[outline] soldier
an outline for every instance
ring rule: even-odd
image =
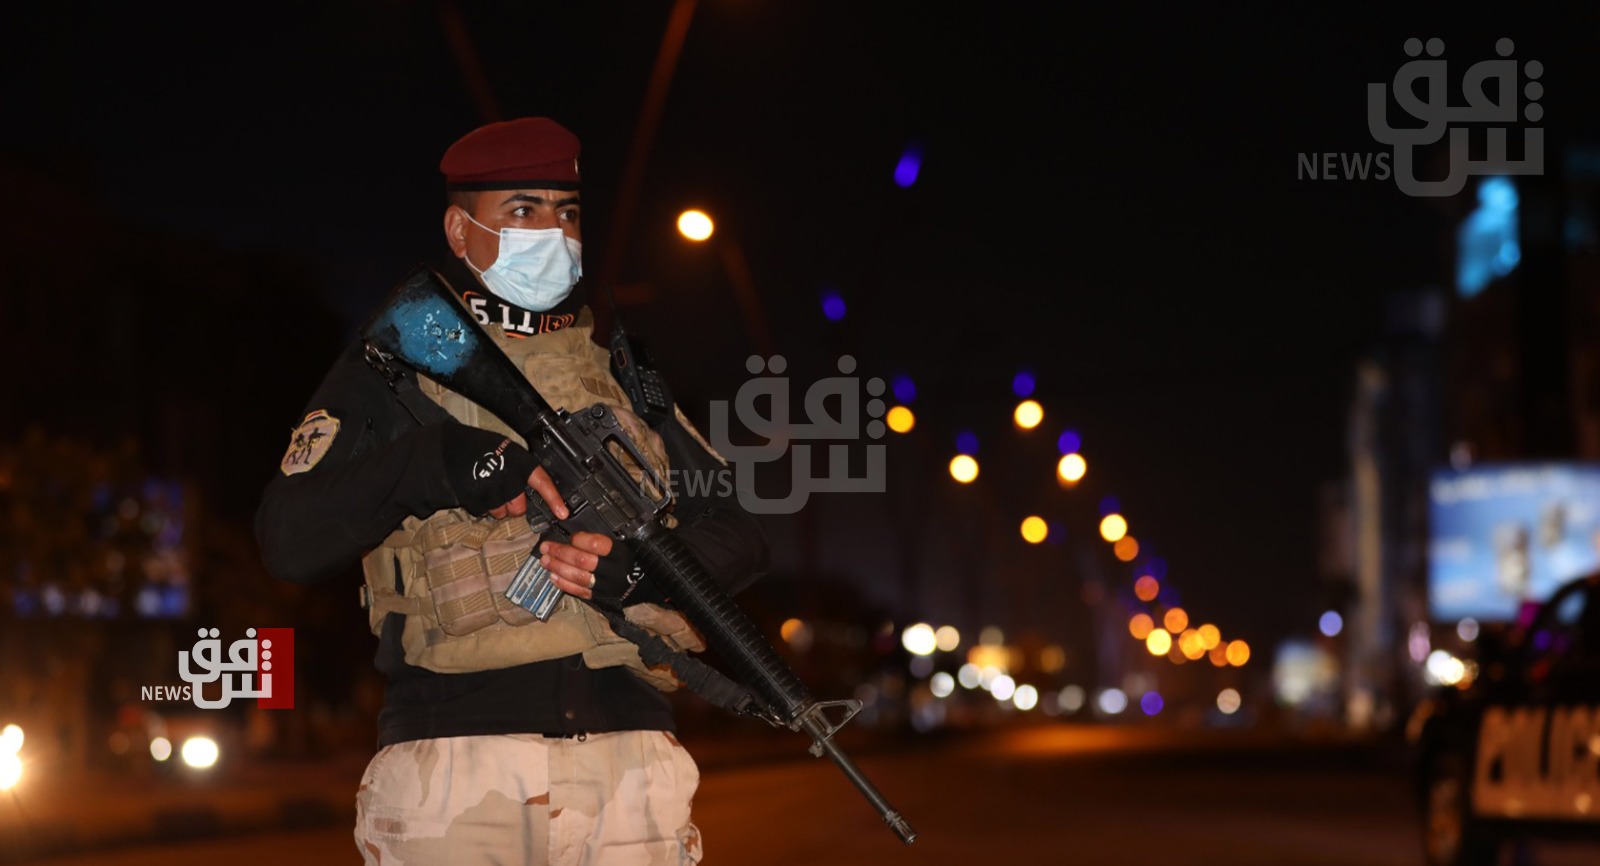
[[[617,637],[595,610],[569,596],[546,623],[507,601],[502,592],[534,546],[560,589],[580,599],[599,591],[616,597],[636,576],[628,549],[602,534],[576,533],[569,544],[538,540],[528,520],[524,487],[534,489],[558,518],[568,514],[552,482],[514,434],[492,414],[429,379],[402,372],[392,383],[366,363],[359,342],[341,354],[311,400],[257,513],[256,532],[268,568],[281,579],[304,583],[327,579],[360,557],[370,623],[379,640],[376,663],[387,679],[375,754],[358,789],[355,840],[367,863],[698,863],[703,849],[689,810],[699,771],[677,740],[667,691],[678,685],[667,670],[645,668],[634,645]],[[455,283],[480,322],[552,406],[575,411],[601,401],[610,405],[664,479],[669,448],[631,409],[593,335],[581,277],[579,141],[571,132],[547,118],[524,118],[480,127],[450,146],[440,165],[449,189],[443,227],[449,249],[470,273]],[[767,547],[758,524],[728,500],[679,496],[673,512],[679,534],[716,579],[736,592],[764,567]],[[703,647],[683,617],[637,592],[625,613],[682,649]],[[678,413],[701,457],[718,459]]]

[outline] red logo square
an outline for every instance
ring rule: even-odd
[[[268,676],[271,676],[271,697],[257,698],[257,706],[261,709],[292,709],[294,705],[294,630],[290,628],[257,628],[256,633],[259,649],[257,677],[264,689]]]

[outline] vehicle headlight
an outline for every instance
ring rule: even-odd
[[[216,742],[209,737],[201,736],[194,736],[185,740],[180,751],[181,758],[185,764],[194,769],[208,769],[216,763],[220,755],[220,750]]]
[[[7,724],[0,731],[0,754],[18,754],[24,742],[24,733],[20,726],[13,724]]]
[[[0,753],[0,791],[9,790],[17,785],[21,778],[23,771],[22,763],[18,755],[10,753]]]
[[[19,725],[7,724],[0,732],[0,791],[12,789],[18,784],[23,773],[23,766],[18,753],[24,741],[24,734]]]

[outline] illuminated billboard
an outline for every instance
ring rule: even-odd
[[[1429,608],[1434,621],[1453,621],[1468,617],[1483,621],[1512,621],[1524,601],[1543,601],[1561,583],[1600,568],[1600,464],[1550,463],[1546,464],[1494,464],[1435,472],[1430,485]]]

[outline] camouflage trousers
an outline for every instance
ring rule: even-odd
[[[405,866],[523,864],[695,864],[703,857],[699,832],[690,820],[691,801],[700,780],[697,765],[671,734],[659,730],[588,734],[584,740],[524,735],[454,737],[406,742],[382,748],[369,763],[357,793],[356,843],[367,866]]]

